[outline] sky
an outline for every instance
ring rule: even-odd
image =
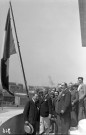
[[[19,42],[25,73],[26,78],[28,85],[36,85],[34,86],[41,85],[52,85],[51,82],[52,82],[56,85],[61,82],[77,82],[78,75],[79,76],[83,76],[84,78],[84,82],[86,82],[86,48],[82,46],[81,39],[80,22],[78,4],[78,0],[11,0],[16,27]],[[21,66],[19,58],[18,53],[13,55],[10,58],[10,81],[18,83],[24,83]],[[7,0],[0,0],[0,55],[2,51],[3,41],[4,30],[6,19],[7,14],[9,6],[9,1]],[[17,49],[17,45],[15,35],[12,19],[11,18],[12,26],[12,30],[13,32],[16,49]]]

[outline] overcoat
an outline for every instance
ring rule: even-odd
[[[35,102],[31,99],[30,99],[25,106],[23,114],[24,114],[24,121],[28,121],[33,127],[34,128],[34,132],[33,135],[37,134],[36,133],[36,122],[38,121],[39,117],[39,110],[37,106],[37,103]]]
[[[70,115],[71,107],[71,94],[67,88],[66,90],[62,92],[58,98],[58,99],[55,104],[55,110],[57,115],[56,126],[57,126],[56,131],[56,135],[57,133],[60,134],[66,134],[67,135],[68,133],[68,131],[70,127],[70,123],[71,119]],[[61,110],[65,111],[64,112],[62,115]]]

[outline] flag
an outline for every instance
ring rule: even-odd
[[[17,53],[16,52],[14,41],[12,31],[11,25],[10,14],[10,8],[9,8],[6,21],[5,27],[5,31],[4,42],[3,55],[1,59],[1,81],[3,89],[8,90],[6,91],[10,92],[9,89],[9,61],[10,55]]]
[[[86,47],[86,0],[78,0],[79,4],[79,8],[80,20],[81,32],[82,46],[85,47]]]

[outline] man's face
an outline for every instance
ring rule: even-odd
[[[34,96],[34,100],[37,101],[38,99],[38,95],[36,93]]]
[[[43,92],[40,92],[39,94],[39,98],[40,96],[42,99],[43,95]]]
[[[84,83],[83,82],[83,80],[82,79],[78,79],[78,84]]]
[[[69,88],[71,88],[73,84],[71,83],[69,83]]]
[[[61,85],[63,91],[65,88],[65,83],[63,83]]]
[[[44,96],[48,94],[48,90],[45,89],[43,93]]]
[[[52,98],[54,97],[54,93],[52,91],[50,94],[51,99]]]
[[[62,90],[62,86],[60,85],[62,84],[58,85],[58,91],[61,92]]]
[[[55,92],[55,97],[58,97],[59,93],[57,92]]]

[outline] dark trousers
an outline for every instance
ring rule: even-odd
[[[55,133],[55,118],[54,120],[50,120],[50,125],[51,123],[50,129],[50,133]]]
[[[85,119],[86,117],[86,96],[84,99],[84,112],[85,110],[84,114],[85,112]]]
[[[71,127],[76,127],[78,124],[78,103],[76,104],[75,105],[71,107]]]
[[[76,127],[78,123],[78,119],[75,111],[73,109],[71,112],[71,127]]]
[[[70,122],[71,120],[70,113],[65,113],[62,115],[57,115],[56,126],[55,135],[68,135],[68,132],[70,128]]]
[[[83,120],[81,119],[85,119],[85,110],[84,106],[84,102],[83,98],[80,102],[79,100],[79,108],[78,117],[78,121]]]

